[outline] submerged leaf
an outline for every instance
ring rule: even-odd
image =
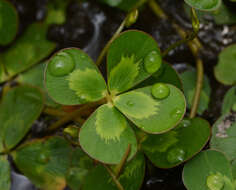
[[[95,70],[91,69],[87,69],[83,71],[81,70],[76,70],[70,74],[69,79],[69,85],[70,89],[74,90],[79,97],[88,101],[96,101],[102,98],[106,95],[106,84],[103,78],[100,73],[99,73]]]
[[[135,63],[135,58],[133,54],[131,57],[128,57],[122,56],[119,64],[117,65],[111,70],[108,82],[110,93],[114,95],[127,90],[132,87],[133,83],[139,72],[139,64],[140,62]]]

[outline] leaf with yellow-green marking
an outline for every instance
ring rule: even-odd
[[[121,160],[127,149],[129,144],[131,145],[131,151],[129,155],[129,160],[133,157],[137,150],[137,141],[134,133],[132,129],[129,125],[124,116],[113,106],[109,104],[106,104],[99,107],[89,118],[84,124],[80,130],[79,139],[80,144],[83,150],[89,155],[93,158],[102,162],[109,164],[118,164]]]
[[[134,80],[137,76],[139,71],[139,62],[135,63],[135,58],[133,54],[131,57],[122,56],[119,64],[114,67],[111,71],[108,81],[108,83],[109,89],[111,94],[117,94],[125,91],[132,87]]]
[[[56,102],[65,105],[74,105],[83,104],[87,102],[95,101],[105,96],[106,89],[106,85],[104,80],[100,72],[97,67],[92,60],[87,54],[76,48],[70,48],[61,50],[54,55],[50,59],[45,72],[45,82],[46,88],[50,97]]]
[[[87,69],[83,70],[76,70],[70,74],[70,75],[68,79],[69,81],[69,85],[70,89],[74,90],[77,95],[82,99],[84,99],[88,101],[96,101],[102,98],[106,95],[106,84],[103,78],[100,73],[99,74],[96,70],[90,69]]]
[[[131,91],[131,92],[126,93],[119,96],[114,99],[114,102],[117,107],[126,115],[133,118],[138,119],[146,119],[156,114],[158,114],[159,108],[158,109],[159,103],[159,101],[155,101],[152,97],[142,92],[135,91]]]
[[[163,133],[175,127],[182,118],[185,112],[186,104],[184,96],[182,92],[177,88],[172,85],[168,84],[161,84],[170,90],[166,98],[160,99],[155,98],[152,94],[152,86],[150,86],[138,89],[122,94],[118,96],[113,99],[114,105],[139,128],[148,133],[152,133],[156,134]]]
[[[103,104],[97,112],[95,126],[96,124],[96,131],[99,136],[103,139],[107,141],[111,140],[115,140],[119,141],[120,140],[120,136],[127,126],[127,122],[123,115],[113,106],[108,104],[104,105]]]

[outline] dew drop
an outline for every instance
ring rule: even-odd
[[[145,57],[144,62],[144,67],[147,73],[148,72],[150,74],[155,73],[161,66],[162,61],[160,53],[156,51],[152,51]]]
[[[75,64],[72,58],[68,53],[64,52],[60,52],[54,57],[52,59],[49,64],[49,70],[50,74],[57,77],[62,76],[64,76],[70,73],[74,70],[75,66]]]
[[[210,190],[219,190],[223,189],[224,183],[224,179],[221,173],[217,172],[216,174],[212,174],[208,176],[206,182],[207,186],[209,189]]]
[[[179,127],[189,127],[191,124],[191,120],[186,118],[184,119],[183,119],[179,125],[181,126]]]
[[[49,157],[44,153],[41,153],[38,158],[39,159],[37,159],[39,163],[44,164],[45,164],[49,161]]]
[[[182,114],[181,110],[179,108],[175,108],[171,113],[171,115],[170,113],[171,118],[176,119],[178,119]]]
[[[163,99],[168,97],[170,93],[170,89],[169,88],[166,84],[161,83],[157,83],[153,85],[151,91],[153,96],[158,99]]]
[[[126,102],[126,105],[130,107],[131,107],[135,104],[133,102],[129,100],[129,101]]]
[[[169,150],[167,154],[167,160],[168,162],[173,164],[176,163],[184,161],[185,155],[185,151],[183,149],[179,148],[173,148]]]

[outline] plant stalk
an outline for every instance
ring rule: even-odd
[[[175,45],[174,43],[172,46],[172,48],[176,48],[176,47],[182,43],[186,43],[187,41],[187,44],[196,60],[197,74],[196,90],[195,91],[192,105],[190,113],[190,118],[194,118],[196,116],[199,103],[200,99],[200,96],[203,84],[203,80],[204,72],[203,63],[201,59],[199,57],[199,49],[203,47],[202,46],[200,42],[196,36],[196,34],[190,38],[191,40],[186,41],[187,35],[187,34],[184,29],[183,29],[178,25],[174,22],[172,20],[172,24],[175,29],[182,38],[182,40]],[[167,19],[168,19],[168,17],[155,0],[149,0],[149,6],[154,13],[158,18]],[[164,56],[165,54],[166,56],[171,49],[168,48],[166,52],[164,52]],[[196,30],[193,31],[196,33]]]
[[[107,43],[100,54],[96,62],[96,65],[99,66],[102,62],[102,61],[108,50],[111,44],[119,35],[125,27],[129,27],[131,25],[136,22],[137,17],[135,18],[133,18],[133,22],[132,23],[128,23],[130,22],[129,18],[132,14],[133,13],[137,12],[137,9],[141,6],[147,2],[147,0],[139,0],[136,4],[127,14],[125,18],[122,22],[119,27],[116,31],[112,37]]]
[[[95,107],[102,104],[106,102],[105,98],[104,100],[103,98],[102,100],[88,104],[86,104],[81,107],[73,112],[70,113],[66,115],[62,118],[54,123],[50,126],[49,125],[48,131],[53,131],[59,128],[63,125],[69,122],[77,117],[86,110],[92,107]]]
[[[103,164],[103,165],[106,169],[110,175],[113,181],[116,185],[119,190],[124,190],[123,186],[121,184],[112,171],[107,165]]]
[[[119,177],[124,167],[130,153],[131,149],[131,145],[129,144],[127,149],[123,157],[120,162],[115,169],[115,174],[116,178],[120,178]]]

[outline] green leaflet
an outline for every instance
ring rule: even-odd
[[[236,68],[235,60],[236,54],[236,44],[232,44],[224,49],[223,50],[219,55],[217,64],[214,68],[214,73],[217,80],[222,83],[226,85],[234,85],[236,82],[236,74],[235,76]]]
[[[204,11],[213,11],[219,8],[221,4],[221,0],[184,0],[188,5],[196,9],[198,9]]]
[[[140,92],[131,91],[131,92],[126,93],[116,97],[114,100],[114,104],[120,108],[124,114],[137,119],[141,119],[148,118],[153,115],[155,115],[158,111],[158,107],[159,103],[158,101],[154,101],[151,97],[144,93]]]
[[[102,98],[106,95],[106,84],[104,80],[101,75],[96,70],[90,69],[86,68],[88,69],[82,70],[76,70],[70,74],[69,79],[69,85],[70,89],[74,90],[79,97],[88,101],[96,101]]]
[[[0,158],[0,189],[3,190],[10,190],[11,181],[10,170],[10,165],[7,159],[7,156],[1,155]]]
[[[95,126],[96,124],[96,131],[99,136],[104,139],[108,142],[110,140],[120,140],[120,136],[121,134],[127,126],[127,122],[125,118],[113,105],[107,104],[106,105],[102,105],[100,108],[97,112]]]
[[[128,160],[129,160],[134,156],[137,151],[137,142],[135,134],[131,127],[130,127],[128,122],[126,122],[127,127],[121,127],[118,125],[124,125],[125,121],[125,118],[122,119],[120,118],[125,117],[114,108],[110,107],[107,105],[103,105],[98,108],[86,121],[83,125],[80,130],[79,137],[79,142],[83,150],[91,157],[101,162],[109,164],[118,164],[121,160],[125,153],[130,143],[131,146],[131,151]],[[98,134],[98,128],[97,123],[99,123],[99,127],[103,137]],[[113,135],[110,133],[114,129],[116,134]],[[110,139],[105,139],[103,135],[107,135]],[[115,136],[120,135],[118,141]],[[119,128],[115,130],[115,126]],[[113,119],[108,117],[115,117]],[[104,126],[100,126],[100,124],[103,124]],[[109,133],[105,131],[109,130]],[[109,115],[104,115],[104,113],[107,114]],[[104,123],[100,122],[105,122],[105,126]],[[108,129],[111,127],[112,129]],[[109,120],[111,121],[104,121]],[[99,117],[99,121],[98,118]]]
[[[125,91],[132,87],[132,85],[139,72],[139,65],[140,61],[139,60],[136,64],[135,61],[135,56],[133,55],[130,57],[128,57],[122,56],[119,64],[117,65],[111,70],[108,82],[109,89],[112,95],[113,94],[117,94]]]
[[[17,33],[18,27],[18,15],[15,9],[10,2],[3,0],[1,0],[0,3],[0,44],[2,45],[6,45],[13,41]]]

